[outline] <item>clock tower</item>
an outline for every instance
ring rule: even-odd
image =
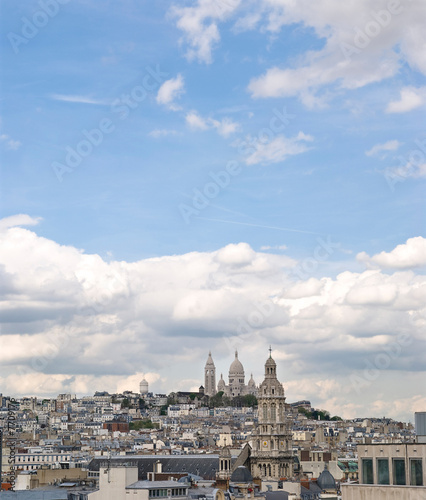
[[[253,446],[250,457],[251,474],[255,478],[272,479],[289,478],[293,477],[293,463],[291,424],[287,417],[288,406],[285,402],[284,386],[278,381],[276,373],[276,362],[272,359],[270,350],[270,355],[265,364],[265,378],[259,388],[258,395],[258,425],[253,438]]]

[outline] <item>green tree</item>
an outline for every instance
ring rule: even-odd
[[[224,393],[223,391],[219,391],[219,392],[209,398],[209,407],[219,407],[223,406],[223,402],[222,398]]]
[[[243,406],[247,407],[251,407],[253,408],[258,405],[258,403],[257,398],[253,395],[250,394],[243,396],[242,401],[243,399]]]
[[[137,420],[130,422],[129,426],[130,430],[135,430],[137,431],[143,429],[149,429],[158,428],[158,424],[157,423],[153,423],[150,419],[146,419],[142,420]]]

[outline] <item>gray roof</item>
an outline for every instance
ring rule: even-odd
[[[251,474],[247,467],[243,466],[238,466],[234,471],[231,476],[230,481],[236,483],[249,483],[253,481],[252,475]]]
[[[287,500],[289,495],[289,493],[285,491],[266,491],[265,494],[266,500]]]
[[[138,466],[138,479],[141,480],[147,479],[147,473],[154,471],[154,464],[159,461],[162,463],[162,473],[189,473],[200,476],[205,479],[215,479],[216,472],[219,470],[219,455],[213,454],[194,454],[190,455],[140,455],[112,457],[109,461],[107,457],[96,457],[92,459],[88,466],[90,471],[99,471],[101,467],[107,467],[109,462],[111,467],[119,465]]]
[[[68,497],[67,490],[54,489],[56,490],[35,490],[9,491],[2,491],[0,497],[3,500],[63,500],[67,500]]]
[[[184,488],[188,488],[188,486],[177,481],[138,481],[126,487],[126,489],[154,489],[175,488],[179,487]]]

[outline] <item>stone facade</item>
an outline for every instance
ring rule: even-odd
[[[217,390],[216,392],[215,384],[216,370],[210,351],[205,367],[205,394],[211,396],[219,392],[223,392],[226,397],[232,398],[240,396],[251,395],[257,396],[258,392],[255,382],[252,375],[247,385],[245,383],[245,375],[244,368],[238,357],[238,352],[235,350],[235,359],[231,364],[229,369],[228,380],[230,383],[226,384],[222,374],[217,386]]]
[[[292,451],[292,439],[290,422],[287,418],[288,406],[285,402],[284,388],[277,378],[275,361],[270,356],[265,364],[265,378],[258,390],[258,425],[253,440],[253,444],[250,457],[250,466],[253,477],[267,479],[291,478],[293,474],[293,467],[294,461]]]

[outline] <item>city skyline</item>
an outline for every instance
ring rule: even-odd
[[[425,4],[419,0],[338,2],[207,0],[101,3],[95,1],[31,0],[1,4],[2,104],[0,115],[1,194],[0,217],[1,342],[0,393],[16,396],[136,390],[144,375],[155,392],[196,389],[204,382],[204,365],[210,349],[216,365],[216,382],[238,350],[247,375],[260,382],[270,346],[289,402],[305,399],[344,418],[384,415],[405,421],[426,408],[426,337],[426,255],[425,218],[426,138],[424,123],[426,101]]]

